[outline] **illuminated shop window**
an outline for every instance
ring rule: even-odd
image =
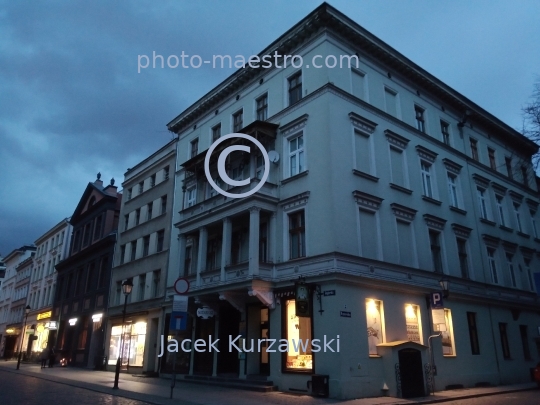
[[[423,340],[422,337],[421,321],[420,314],[420,310],[417,305],[409,304],[405,304],[405,311],[407,334],[407,340],[421,344]]]
[[[296,309],[295,300],[286,300],[286,330],[289,349],[286,355],[286,370],[308,371],[313,369],[312,361],[311,342],[311,317],[296,317]]]
[[[377,355],[377,344],[385,343],[384,332],[384,322],[383,305],[382,301],[371,299],[366,299],[366,310],[367,330],[369,353],[369,355]]]
[[[124,351],[122,364],[125,365],[142,367],[143,365],[144,349],[146,336],[147,322],[139,322],[130,325],[126,325],[126,334],[123,340]],[[109,356],[108,365],[115,365],[117,361],[118,357],[121,353],[121,349],[120,345],[122,330],[122,325],[112,327],[109,351]]]
[[[454,356],[456,355],[453,329],[452,318],[450,309],[444,309],[445,321],[445,331],[441,331],[442,333],[442,340],[443,356]]]

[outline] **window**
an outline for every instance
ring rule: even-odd
[[[268,227],[266,222],[260,224],[259,235],[259,262],[264,263],[268,262],[267,257],[267,249],[268,245],[267,236]]]
[[[486,204],[485,190],[479,187],[477,187],[477,195],[479,206],[480,213],[480,217],[483,219],[488,219],[487,205]]]
[[[496,195],[496,200],[497,210],[499,218],[499,221],[502,226],[506,226],[504,212],[503,201],[503,197],[499,195]]]
[[[153,272],[153,287],[152,296],[155,298],[159,296],[160,287],[161,277],[161,271],[159,270],[157,270]]]
[[[470,141],[471,155],[474,160],[479,161],[478,149],[477,140],[472,138],[470,138]]]
[[[457,242],[459,262],[461,274],[463,278],[468,279],[470,278],[468,267],[468,256],[467,251],[466,240],[461,238],[456,238],[456,242]]]
[[[195,186],[188,189],[187,188],[186,195],[186,206],[189,207],[190,207],[196,204],[196,188]]]
[[[102,237],[102,225],[103,217],[101,214],[96,220],[96,222],[94,232],[94,240]]]
[[[526,269],[527,279],[528,277],[529,289],[532,291],[534,291],[534,283],[530,267],[530,264],[531,260],[527,258],[525,258],[524,261]]]
[[[135,225],[139,225],[140,221],[140,215],[141,211],[140,208],[138,209],[136,209],[135,214]]]
[[[160,252],[163,250],[164,244],[164,230],[161,230],[157,232],[157,247],[156,252]]]
[[[304,154],[303,139],[303,135],[301,135],[289,140],[289,151],[290,173],[290,177],[300,173],[304,171]]]
[[[455,349],[453,329],[452,318],[450,309],[444,309],[445,320],[444,331],[441,331],[442,345],[443,352],[443,356],[455,356],[456,354]]]
[[[289,228],[290,250],[290,259],[294,259],[306,256],[305,243],[305,221],[304,210],[289,214]]]
[[[152,174],[154,175],[151,175],[150,180],[150,186],[151,188],[155,186],[156,182],[156,174]]]
[[[130,260],[133,261],[135,260],[136,256],[136,245],[137,245],[136,241],[132,241],[130,244]]]
[[[148,256],[149,252],[150,236],[148,235],[143,238],[143,257],[144,257]]]
[[[191,272],[192,256],[192,246],[187,246],[185,251],[184,268],[184,276],[188,276]]]
[[[523,351],[525,360],[530,360],[531,356],[528,339],[528,333],[527,329],[528,329],[527,325],[520,325],[519,327],[520,331],[520,335],[522,343]]]
[[[430,229],[429,232],[430,246],[433,264],[433,270],[438,273],[443,273],[442,262],[441,252],[440,239],[440,232],[435,231]]]
[[[288,84],[289,106],[299,101],[302,97],[302,79],[301,70],[293,75],[288,79]]]
[[[268,96],[269,95],[265,94],[260,97],[256,99],[256,119],[258,120],[265,121],[268,117]]]
[[[422,160],[421,165],[422,184],[423,186],[423,194],[428,197],[433,198],[433,192],[431,180],[431,166],[430,164],[423,161]]]
[[[166,166],[163,170],[163,178],[164,180],[168,180],[169,176],[169,166]]]
[[[190,157],[192,158],[198,155],[198,145],[199,141],[197,137],[196,139],[192,140],[190,144]]]
[[[237,112],[233,114],[233,132],[238,132],[242,129],[243,125],[243,109],[242,109]]]
[[[503,356],[506,359],[510,359],[510,351],[508,339],[507,334],[507,324],[505,323],[499,323],[499,328],[501,343],[502,348]]]
[[[116,284],[115,305],[120,305],[121,301],[122,291],[122,281],[117,281]]]
[[[450,141],[449,124],[446,122],[442,120],[440,122],[442,138],[444,144],[449,145],[450,145]]]
[[[470,342],[472,355],[479,355],[480,351],[478,333],[476,321],[476,313],[472,312],[467,312],[467,317],[469,332]]]
[[[488,247],[487,250],[489,266],[493,283],[498,285],[498,277],[496,265],[495,254],[495,249],[491,248]]]
[[[132,188],[129,188],[127,191],[127,200],[130,200],[132,197]]]
[[[74,290],[75,290],[75,295],[77,295],[81,294],[84,290],[84,279],[83,281],[84,275],[84,270],[82,267],[77,270],[77,275],[76,282]]]
[[[163,195],[165,196],[162,196],[160,202],[161,200],[161,214],[165,214],[167,209],[167,195]]]
[[[405,305],[406,328],[407,330],[407,340],[421,344],[422,344],[422,334],[420,314],[420,310],[418,305],[406,304]]]
[[[218,265],[217,258],[219,248],[219,244],[217,239],[212,239],[208,241],[207,245],[206,268],[207,272],[218,268]]]
[[[532,233],[534,237],[534,238],[538,239],[538,232],[536,220],[535,218],[536,212],[532,210],[530,210],[531,223]]]
[[[425,133],[425,119],[424,114],[425,116],[425,110],[419,106],[415,106],[415,112],[416,126],[418,130]]]
[[[512,158],[510,157],[505,157],[505,164],[507,172],[507,176],[511,179],[513,179],[512,162]]]
[[[364,73],[359,71],[355,69],[351,69],[352,81],[352,94],[357,97],[363,100],[366,100],[366,78]]]
[[[127,215],[124,215],[124,231],[126,231],[128,229],[129,225],[129,214],[125,214]]]
[[[395,117],[397,117],[397,93],[391,89],[385,88],[385,102],[386,112],[391,115]]]
[[[123,245],[121,246],[120,257],[120,264],[123,264],[125,262],[126,246],[127,245]]]
[[[516,288],[517,286],[516,281],[516,277],[514,269],[513,259],[513,255],[507,253],[506,256],[509,274],[510,274],[510,278],[512,287]]]
[[[285,369],[292,371],[308,371],[313,369],[312,347],[311,343],[312,335],[312,326],[311,317],[300,317],[296,316],[296,300],[286,300],[284,307],[284,314],[285,324],[284,337],[288,342],[288,351],[284,353],[285,359]]]
[[[139,182],[138,187],[138,194],[142,194],[144,190],[144,181],[140,181],[142,182]]]
[[[221,123],[217,125],[213,127],[212,128],[212,142],[214,142],[221,137]]]
[[[515,215],[516,225],[518,232],[523,232],[520,215],[520,205],[516,203],[513,204],[514,208],[514,211]]]
[[[491,148],[488,147],[488,153],[490,168],[494,170],[498,169],[497,168],[495,156],[495,150]]]
[[[108,260],[108,256],[101,257],[100,264],[98,278],[98,288],[101,288],[105,286],[106,275]]]
[[[448,187],[450,206],[452,206],[458,208],[459,206],[457,183],[457,176],[448,172],[447,173],[447,177]]]
[[[87,246],[89,244],[90,240],[91,229],[91,225],[92,224],[88,223],[84,225],[83,243],[83,247]]]
[[[92,286],[93,280],[95,276],[95,263],[93,262],[88,265],[88,270],[86,280],[85,292],[89,292]]]
[[[145,299],[146,281],[146,274],[141,274],[143,275],[139,275],[139,284],[138,297],[138,301],[142,301]]]
[[[152,219],[153,209],[153,204],[152,202],[147,204],[147,221],[151,219]]]
[[[521,166],[522,181],[525,186],[528,186],[528,174],[527,167],[524,165]]]
[[[264,162],[264,158],[262,154],[260,153],[258,153],[256,157],[256,175],[257,179],[262,179],[262,175],[263,177],[265,167]]]
[[[384,332],[383,304],[382,301],[373,299],[366,299],[366,312],[367,328],[368,350],[369,355],[378,355],[377,348],[377,344],[385,343]]]

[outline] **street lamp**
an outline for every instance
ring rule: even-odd
[[[21,335],[21,339],[19,347],[19,351],[17,365],[16,369],[19,370],[20,366],[22,352],[22,348],[24,337],[27,322],[27,318],[31,308],[28,304],[25,309],[25,320],[23,329]]]
[[[449,287],[448,289],[449,280],[445,277],[443,277],[439,282],[440,285],[443,292],[443,296],[444,298],[448,298],[449,294]]]
[[[123,340],[124,336],[124,327],[126,314],[127,300],[129,295],[132,291],[133,285],[132,279],[126,279],[122,284],[122,290],[125,297],[123,310],[122,312],[123,316],[122,321],[122,334],[120,340],[120,345],[121,351],[117,354],[119,354],[116,365],[115,374],[115,378],[114,382],[113,389],[118,389],[119,375],[124,352],[124,344]]]

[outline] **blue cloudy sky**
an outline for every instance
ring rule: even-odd
[[[0,1],[0,256],[23,244],[30,244],[63,218],[71,215],[87,183],[100,171],[105,182],[114,177],[120,185],[125,171],[171,139],[166,127],[168,122],[232,72],[225,69],[147,69],[137,74],[137,55],[155,52],[165,55],[185,53],[206,56],[214,54],[249,55],[258,53],[319,5],[321,1],[158,1],[115,2],[105,1]],[[513,127],[520,129],[522,125],[520,109],[529,99],[535,79],[540,73],[540,1],[523,1],[351,1],[331,0],[332,5],[428,71]]]

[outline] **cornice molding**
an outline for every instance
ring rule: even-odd
[[[406,222],[412,222],[414,219],[417,212],[417,210],[395,203],[393,203],[389,206],[391,206],[393,212],[397,219],[402,220]]]
[[[348,115],[355,129],[369,136],[374,133],[378,124],[360,115],[350,111],[349,115]]]
[[[372,212],[378,210],[384,199],[370,194],[356,190],[352,193],[355,201],[358,205],[360,209],[370,211]]]

